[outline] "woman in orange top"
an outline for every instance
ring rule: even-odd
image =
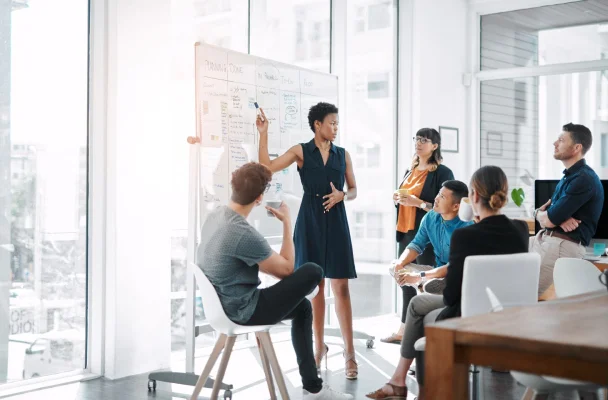
[[[397,216],[396,239],[398,243],[398,254],[402,254],[408,244],[414,239],[424,215],[433,208],[434,200],[441,188],[443,182],[454,179],[454,175],[450,169],[442,164],[441,148],[441,139],[438,131],[432,128],[421,128],[413,138],[415,145],[415,154],[410,167],[406,172],[399,189],[408,189],[408,195],[403,197],[396,193],[392,197],[397,209]],[[403,306],[400,331],[380,340],[386,343],[400,343],[403,333],[407,309],[410,301],[417,293],[416,289],[410,286],[402,286],[403,298]],[[418,264],[434,266],[435,260],[433,248],[430,244],[416,260]]]

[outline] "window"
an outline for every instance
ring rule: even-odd
[[[369,75],[367,88],[368,94],[368,98],[373,99],[385,98],[389,97],[389,73],[374,73]]]
[[[330,56],[330,0],[308,0],[295,3],[275,0],[268,0],[264,3],[252,2],[250,19],[251,25],[251,54],[323,72],[329,72]],[[277,24],[270,24],[274,20]]]
[[[384,232],[383,225],[383,213],[377,212],[369,212],[367,215],[367,237],[371,239],[381,239],[384,237],[383,230]]]
[[[380,145],[373,143],[363,143],[356,146],[356,156],[355,163],[358,167],[363,168],[376,168],[380,166]]]
[[[85,351],[75,353],[72,346],[79,341],[85,349],[87,305],[87,228],[88,50],[89,2],[71,1],[28,0],[3,2],[0,8],[0,68],[0,197],[0,282],[0,315],[8,317],[0,323],[0,384],[31,378],[85,369]],[[46,353],[48,332],[64,344],[62,352],[52,347]],[[69,357],[70,363],[41,361],[43,352],[45,357],[59,356],[59,362]],[[42,69],[39,60],[45,60]]]
[[[573,2],[481,16],[481,66],[482,70],[543,65],[598,60],[605,59],[608,51],[605,46],[605,38],[608,31],[608,8],[604,5],[591,2]]]
[[[601,167],[604,168],[608,168],[608,133],[602,133],[601,138]]]
[[[394,241],[395,223],[395,210],[391,198],[396,179],[394,151],[381,152],[380,143],[387,148],[392,148],[396,142],[395,110],[396,98],[392,86],[396,81],[396,62],[395,45],[397,38],[395,23],[397,2],[377,1],[368,2],[363,6],[354,2],[347,2],[346,61],[346,77],[339,77],[345,82],[347,103],[342,116],[346,120],[344,129],[339,132],[340,143],[351,155],[360,196],[347,206],[348,218],[351,228],[355,260],[357,267],[358,279],[352,283],[353,314],[355,319],[393,312],[394,307],[393,297],[394,283],[386,273],[386,266],[396,256],[396,245]],[[374,308],[360,300],[371,295],[379,299]],[[369,26],[362,30],[364,23]]]
[[[391,8],[392,6],[390,2],[384,2],[377,4],[373,4],[368,7],[368,29],[370,30],[387,28],[391,26],[392,16],[392,12]]]

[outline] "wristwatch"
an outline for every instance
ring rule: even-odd
[[[540,209],[538,208],[534,210],[533,215],[534,220],[538,219],[537,218],[537,215]]]
[[[419,207],[424,210],[426,210],[427,206],[427,203],[423,201],[420,205]]]
[[[420,277],[422,282],[425,282],[426,280],[426,273],[427,272],[424,271],[420,272]]]

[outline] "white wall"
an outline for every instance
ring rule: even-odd
[[[168,218],[170,191],[170,155],[167,151],[170,131],[168,106],[170,97],[169,74],[171,61],[169,44],[170,36],[170,0],[108,0],[107,24],[108,76],[107,164],[106,265],[106,304],[105,376],[114,379],[170,366],[170,232]]]
[[[462,84],[462,76],[467,70],[467,16],[468,6],[466,0],[414,0],[413,10],[412,105],[412,127],[409,137],[413,136],[419,128],[445,126],[459,128],[459,153],[443,153],[445,165],[453,171],[456,179],[469,183],[469,174],[466,169],[468,149],[474,142],[470,139],[475,133],[466,131],[467,88]],[[408,136],[403,139],[412,141]]]

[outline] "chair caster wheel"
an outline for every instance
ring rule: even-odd
[[[156,390],[157,385],[156,380],[149,380],[148,383],[148,390],[149,392],[153,391],[157,391]]]
[[[226,390],[224,393],[224,400],[232,400],[232,394],[231,390]]]
[[[368,339],[366,343],[367,348],[371,349],[372,348],[374,347],[374,340],[372,339]]]

